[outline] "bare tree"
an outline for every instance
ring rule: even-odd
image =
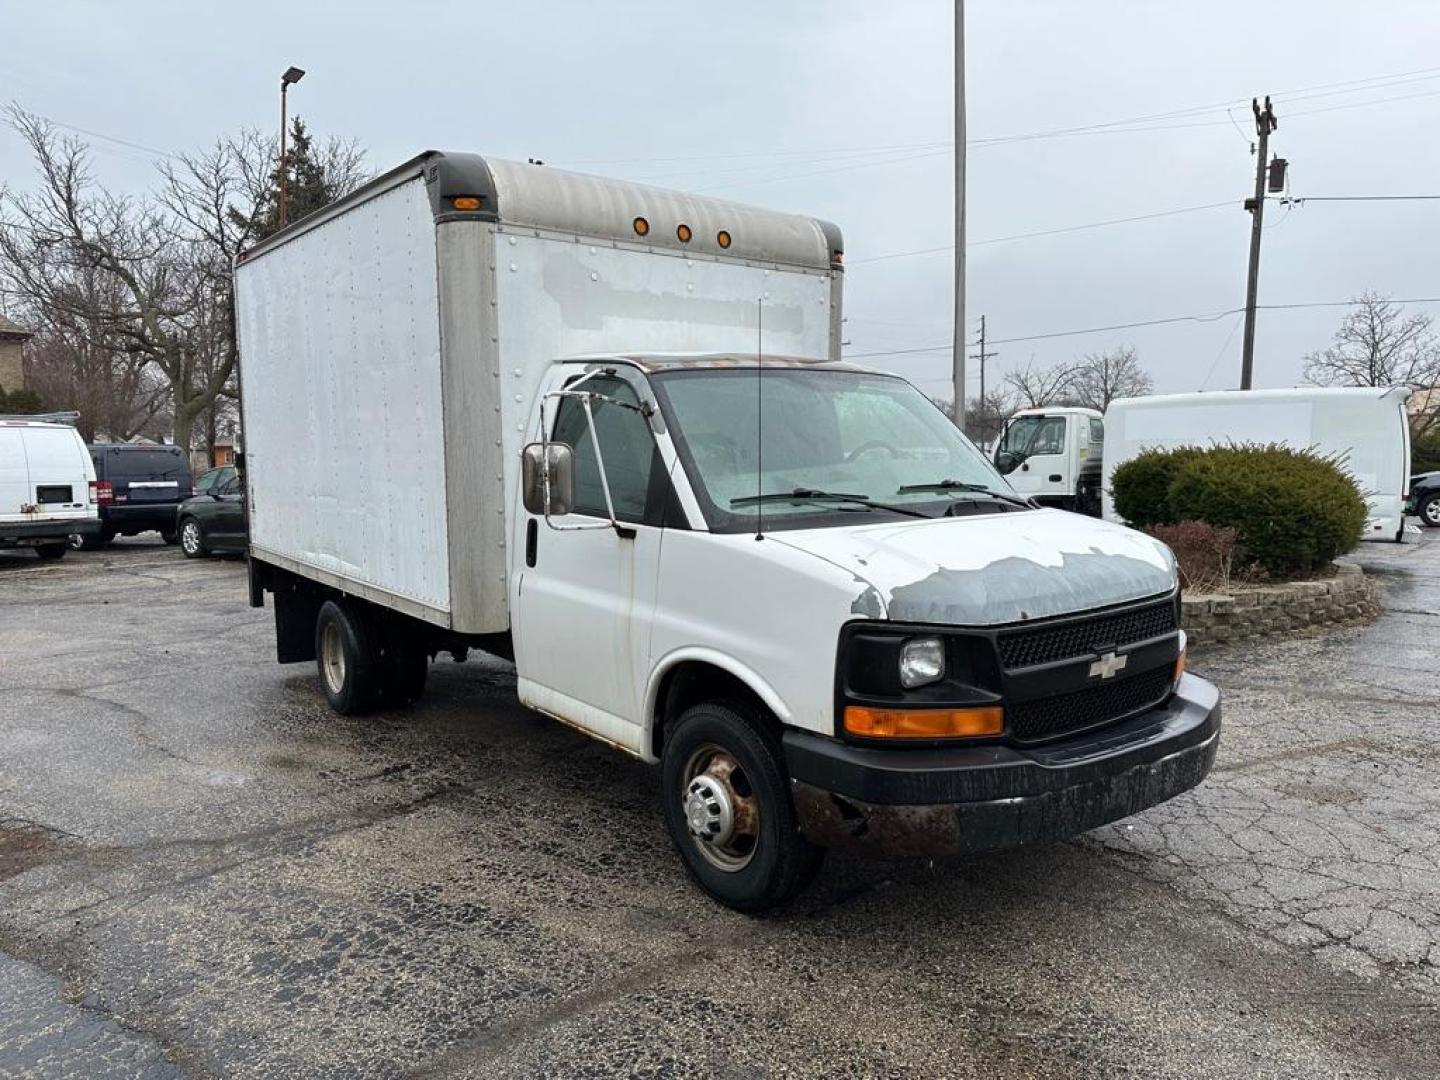
[[[1440,344],[1432,331],[1432,317],[1422,314],[1407,315],[1401,306],[1371,291],[1360,295],[1334,335],[1332,346],[1309,354],[1304,358],[1306,379],[1316,384],[1330,386],[1408,386],[1416,390],[1433,390],[1440,382]],[[1417,439],[1440,429],[1440,402],[1412,418],[1412,429]]]
[[[1102,352],[1086,354],[1075,368],[1069,391],[1079,405],[1104,412],[1115,399],[1145,396],[1153,392],[1153,380],[1141,365],[1136,350],[1130,346],[1122,346]]]
[[[1038,370],[1033,367],[1033,359],[1023,369],[1007,373],[1004,383],[1016,394],[1018,407],[1035,407],[1072,404],[1074,399],[1072,389],[1077,369],[1073,367],[1058,365]]]
[[[237,254],[273,229],[274,143],[253,130],[219,142],[209,152],[165,163],[159,195],[145,201],[115,196],[92,182],[84,143],[60,135],[50,123],[11,106],[9,122],[28,143],[37,166],[38,189],[28,194],[0,186],[0,278],[48,330],[40,366],[59,380],[67,368],[85,384],[91,425],[122,438],[156,416],[168,416],[175,442],[189,449],[198,426],[210,447],[235,406],[237,350],[231,272]],[[334,140],[319,146],[307,139],[302,171],[296,174],[309,210],[353,189],[362,179],[358,146]],[[78,382],[68,396],[79,399]]]
[[[999,437],[1006,421],[1018,408],[1015,396],[1002,389],[988,391],[983,398],[972,398],[966,409],[966,430],[972,440],[983,446],[989,446]]]

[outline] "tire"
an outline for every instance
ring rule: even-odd
[[[694,880],[719,903],[741,912],[758,913],[785,903],[805,888],[818,872],[825,852],[801,836],[778,740],[757,721],[729,705],[702,703],[685,711],[665,744],[662,759],[662,786],[665,818],[672,839]],[[698,839],[691,822],[697,829],[730,838],[724,843]],[[741,827],[745,817],[754,822],[751,830]]]
[[[71,549],[75,550],[90,551],[98,550],[106,546],[113,535],[107,532],[102,532],[83,534],[76,533],[70,535],[68,542]]]
[[[355,603],[327,600],[319,609],[316,622],[315,656],[322,689],[331,708],[341,715],[358,715],[372,711],[382,703],[382,691],[387,673],[380,645],[381,638],[368,614]]]
[[[1417,514],[1422,524],[1431,528],[1440,528],[1440,492],[1427,497],[1420,502],[1416,509]]]
[[[55,561],[64,557],[69,549],[66,542],[37,545],[34,549],[36,554],[42,561]]]
[[[180,522],[177,537],[183,554],[188,558],[203,558],[209,554],[209,550],[205,540],[204,531],[198,520],[192,517],[186,517]]]
[[[173,546],[177,544],[179,539],[178,529],[173,529],[169,530],[160,530],[162,540],[166,545]]]

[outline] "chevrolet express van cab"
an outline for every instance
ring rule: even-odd
[[[273,602],[280,662],[315,661],[324,697],[341,713],[407,704],[421,696],[432,657],[479,648],[513,658],[521,702],[662,769],[662,813],[693,879],[723,904],[753,912],[787,900],[810,880],[828,846],[892,855],[977,851],[1061,838],[1150,807],[1201,782],[1215,758],[1221,713],[1215,688],[1186,672],[1175,563],[1162,543],[1120,526],[1040,507],[1016,492],[934,406],[904,379],[838,362],[843,251],[838,229],[815,219],[474,155],[427,152],[247,252],[236,266],[253,605]]]

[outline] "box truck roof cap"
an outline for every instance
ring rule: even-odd
[[[428,150],[363,185],[350,195],[297,222],[240,255],[237,261],[246,262],[345,212],[348,208],[419,176],[424,178],[436,222],[476,219],[512,226],[586,236],[608,243],[626,242],[688,255],[774,263],[838,271],[843,262],[843,240],[838,226],[821,219],[760,209],[737,203],[544,166],[512,162],[468,153],[452,153]],[[637,226],[639,219],[647,223],[643,233]]]

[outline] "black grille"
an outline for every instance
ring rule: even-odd
[[[1019,742],[1033,742],[1053,738],[1103,724],[1159,703],[1168,694],[1173,678],[1173,670],[1169,665],[1116,681],[1046,698],[1018,703],[1005,708],[1010,735]]]
[[[1066,660],[1099,652],[1102,645],[1107,649],[1166,635],[1176,630],[1174,601],[1167,601],[1086,619],[1002,632],[996,637],[1002,665],[1007,670]]]

